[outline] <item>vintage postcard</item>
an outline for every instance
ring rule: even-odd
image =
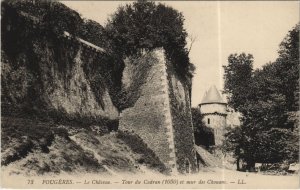
[[[14,189],[186,189],[299,189],[299,1],[152,1],[148,0],[128,1],[94,1],[2,0],[1,5],[1,188]]]

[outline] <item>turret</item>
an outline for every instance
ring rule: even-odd
[[[205,93],[203,98],[200,104],[199,105],[200,110],[203,116],[203,120],[207,126],[212,128],[214,131],[214,139],[215,145],[221,145],[224,138],[224,131],[226,124],[227,108],[227,104],[223,99],[220,93],[215,86],[211,86],[209,90]]]

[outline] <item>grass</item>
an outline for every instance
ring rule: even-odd
[[[121,131],[108,131],[103,125],[97,126],[83,127],[78,124],[75,126],[56,124],[53,122],[47,122],[34,119],[10,117],[1,117],[2,123],[1,154],[2,152],[1,162],[3,169],[11,173],[30,175],[58,174],[64,172],[72,174],[75,173],[98,173],[109,174],[110,172],[104,166],[115,172],[136,173],[142,172],[141,166],[145,166],[150,169],[166,174],[168,172],[165,166],[158,158],[151,149],[150,150],[140,137],[133,133]]]
[[[105,170],[97,161],[94,156],[87,153],[78,145],[69,138],[68,129],[67,127],[63,127],[52,123],[43,122],[35,120],[18,118],[2,117],[2,133],[1,144],[2,158],[1,162],[2,166],[7,166],[11,164],[17,164],[21,169],[34,171],[39,174],[42,174],[55,171],[56,173],[61,171],[70,172],[74,171],[78,169],[96,172],[104,172]]]

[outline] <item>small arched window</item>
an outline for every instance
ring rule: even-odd
[[[207,123],[210,124],[210,118],[208,118]]]

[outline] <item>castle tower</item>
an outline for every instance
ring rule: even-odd
[[[224,131],[226,124],[227,109],[227,105],[225,101],[223,99],[221,95],[215,86],[214,85],[210,87],[210,88],[205,94],[203,98],[201,103],[199,105],[200,110],[202,114],[203,115],[204,115],[203,119],[206,125],[210,127],[214,130],[214,139],[215,145],[221,145],[224,137]]]

